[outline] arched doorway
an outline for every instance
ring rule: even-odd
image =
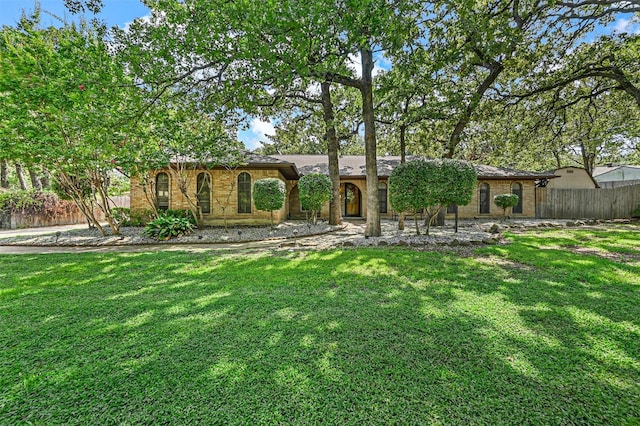
[[[351,183],[344,183],[344,213],[345,217],[361,217],[361,192],[359,188],[355,185]]]

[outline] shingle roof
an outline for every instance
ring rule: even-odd
[[[475,165],[479,179],[491,179],[510,178],[535,179],[552,178],[556,176],[552,173],[544,172],[540,173],[485,165]],[[277,159],[294,163],[297,167],[301,175],[316,173],[328,174],[328,159],[326,155],[273,155]],[[339,160],[340,176],[345,177],[366,177],[365,156],[340,156]],[[387,156],[377,158],[378,174],[381,177],[388,177],[391,173],[400,163],[400,156]],[[408,161],[417,157],[408,157]]]

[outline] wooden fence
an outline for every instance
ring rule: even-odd
[[[582,189],[536,188],[536,217],[550,219],[579,219],[583,218],[606,219],[616,219],[629,218],[634,210],[640,203],[640,185],[632,185],[614,188]]]

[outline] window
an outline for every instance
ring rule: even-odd
[[[207,173],[200,173],[197,177],[197,201],[202,213],[211,213],[210,189],[211,185],[210,186],[211,176]]]
[[[156,192],[157,208],[160,210],[167,210],[169,207],[169,179],[167,173],[159,173],[156,178]]]
[[[518,196],[519,200],[517,205],[512,208],[512,213],[515,214],[522,214],[523,212],[523,188],[521,184],[519,183],[514,183],[512,187],[512,194],[514,194]]]
[[[251,177],[248,173],[244,172],[238,176],[238,213],[251,213]]]
[[[486,183],[482,183],[479,188],[479,214],[486,214],[490,213],[490,186]]]
[[[378,185],[379,213],[387,213],[387,185],[383,182],[379,182]]]

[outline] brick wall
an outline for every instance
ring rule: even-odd
[[[512,193],[512,185],[516,182],[522,185],[522,204],[523,209],[521,214],[515,214],[510,211],[512,209],[507,209],[507,215],[513,218],[531,218],[535,217],[535,182],[532,180],[478,180],[473,196],[472,201],[467,206],[459,206],[459,218],[490,218],[503,216],[503,210],[493,203],[493,196],[500,194]],[[490,213],[486,214],[480,214],[479,209],[479,188],[482,183],[487,183],[489,186]],[[446,218],[452,218],[454,214],[448,214]]]
[[[250,173],[252,186],[256,180],[266,178],[279,178],[287,185],[287,194],[292,186],[277,169],[240,169],[233,171],[221,169],[208,170],[210,171],[196,170],[187,172],[189,192],[195,201],[197,178],[198,173],[205,172],[211,174],[211,212],[203,215],[203,224],[211,226],[224,225],[222,206],[226,206],[226,217],[229,224],[259,225],[270,223],[270,212],[256,210],[252,200],[251,213],[238,213],[237,177],[242,172]],[[138,177],[131,177],[131,211],[150,209]],[[189,203],[180,191],[170,172],[163,170],[169,175],[169,209],[189,209]],[[281,210],[274,211],[274,222],[279,223],[286,219],[288,214],[288,199]],[[164,172],[161,169],[158,173]]]

